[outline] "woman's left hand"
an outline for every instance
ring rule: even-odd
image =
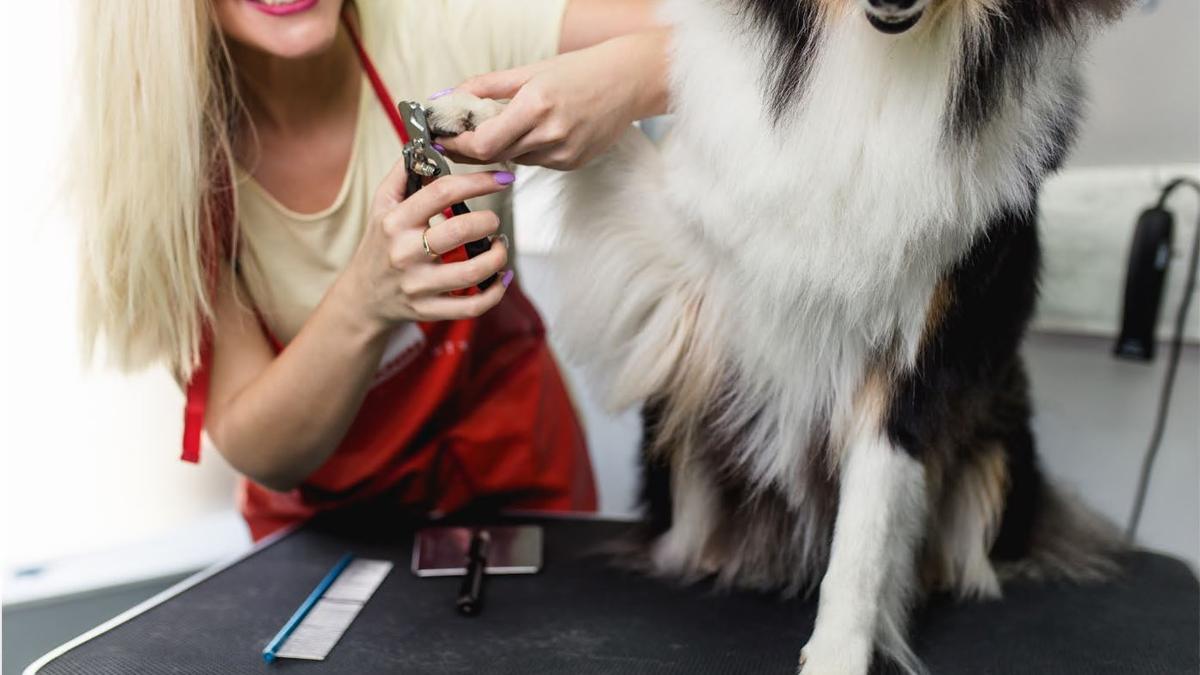
[[[571,52],[525,67],[478,76],[454,88],[484,98],[512,100],[501,114],[454,138],[437,139],[452,159],[467,163],[512,162],[564,170],[578,168],[613,144],[633,121],[665,112],[667,99],[667,29],[658,29],[616,38],[583,50]]]

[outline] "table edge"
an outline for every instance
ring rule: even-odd
[[[302,527],[304,522],[285,527],[257,542],[248,550],[217,563],[190,576],[97,626],[51,650],[33,662],[22,671],[22,675],[37,675],[41,668],[75,648],[137,617],[155,607],[264,550]]]

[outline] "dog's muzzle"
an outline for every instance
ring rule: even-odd
[[[918,23],[923,13],[924,7],[927,3],[921,0],[867,0],[866,16],[873,27],[886,34],[900,34],[910,29]]]

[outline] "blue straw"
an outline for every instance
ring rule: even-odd
[[[352,553],[346,553],[322,580],[263,651],[264,661],[269,664],[277,659],[276,653],[282,645],[328,589],[349,564],[354,557]]]

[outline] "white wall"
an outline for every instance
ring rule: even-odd
[[[1141,2],[1120,23],[1095,39],[1086,75],[1091,101],[1089,116],[1081,132],[1080,142],[1071,159],[1072,166],[1149,165],[1175,163],[1195,163],[1200,156],[1200,18],[1200,3],[1195,0],[1150,0]]]

